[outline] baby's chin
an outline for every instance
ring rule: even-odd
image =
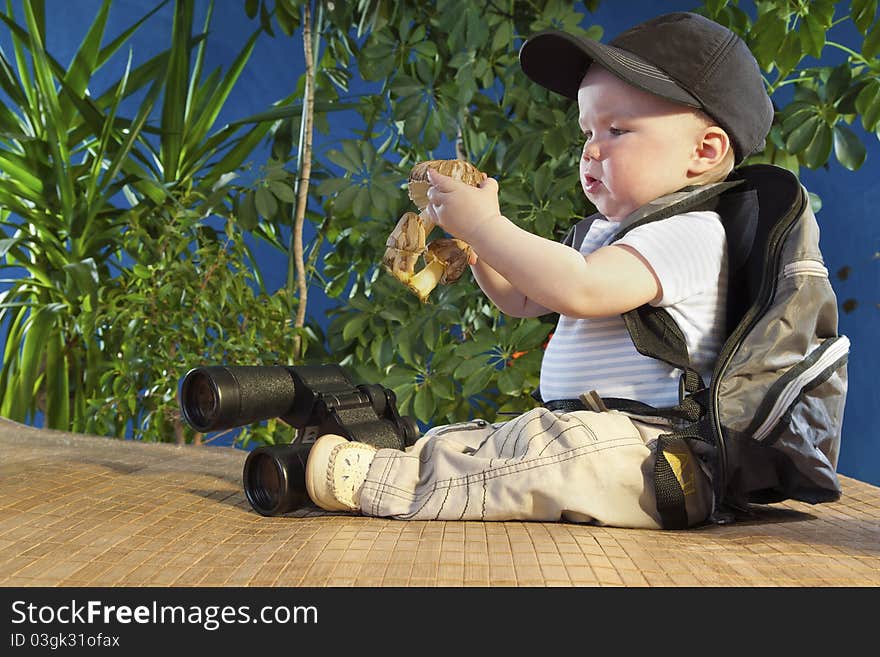
[[[595,206],[597,211],[609,221],[621,221],[637,208],[630,209],[619,203],[600,194],[598,195],[587,195],[587,199]]]

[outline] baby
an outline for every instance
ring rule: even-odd
[[[629,29],[607,45],[554,31],[538,34],[522,45],[521,68],[534,82],[577,101],[584,146],[578,167],[582,189],[601,215],[592,222],[578,249],[527,232],[502,215],[494,178],[474,188],[430,170],[427,215],[447,232],[473,246],[472,269],[480,288],[504,314],[528,318],[558,312],[559,320],[542,362],[540,392],[544,404],[508,422],[493,424],[480,420],[434,428],[406,451],[375,448],[332,435],[322,436],[311,449],[306,472],[308,495],[322,508],[406,519],[564,520],[630,527],[661,527],[652,481],[657,439],[670,425],[605,409],[601,401],[587,407],[579,399],[625,398],[660,407],[678,404],[680,369],[636,351],[621,315],[646,304],[665,308],[683,331],[692,365],[707,383],[724,337],[727,266],[725,231],[715,211],[692,211],[636,227],[612,244],[615,236],[647,204],[686,187],[724,180],[747,155],[762,148],[774,114],[757,65],[745,44],[725,27],[693,13],[667,14]],[[688,525],[703,522],[712,510],[712,488],[700,462],[683,443],[669,456],[685,497]]]

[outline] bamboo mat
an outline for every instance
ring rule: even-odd
[[[734,524],[668,532],[611,528],[562,523],[408,522],[323,512],[312,506],[285,517],[265,518],[252,511],[241,490],[241,470],[247,453],[231,448],[147,444],[35,429],[0,418],[0,586],[157,586],[464,587],[630,586],[635,587],[880,586],[880,488],[842,476],[844,495],[838,503],[815,506],[792,502],[755,509],[754,517]]]

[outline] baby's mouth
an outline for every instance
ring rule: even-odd
[[[585,174],[583,180],[584,184],[584,188],[587,193],[590,193],[596,190],[602,183],[600,179]]]

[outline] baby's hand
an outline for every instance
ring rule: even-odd
[[[501,215],[498,197],[498,185],[496,180],[485,176],[482,184],[478,187],[471,186],[444,175],[434,170],[429,170],[428,175],[431,185],[426,193],[429,201],[426,211],[430,219],[453,236],[470,243],[473,230],[482,222]]]

